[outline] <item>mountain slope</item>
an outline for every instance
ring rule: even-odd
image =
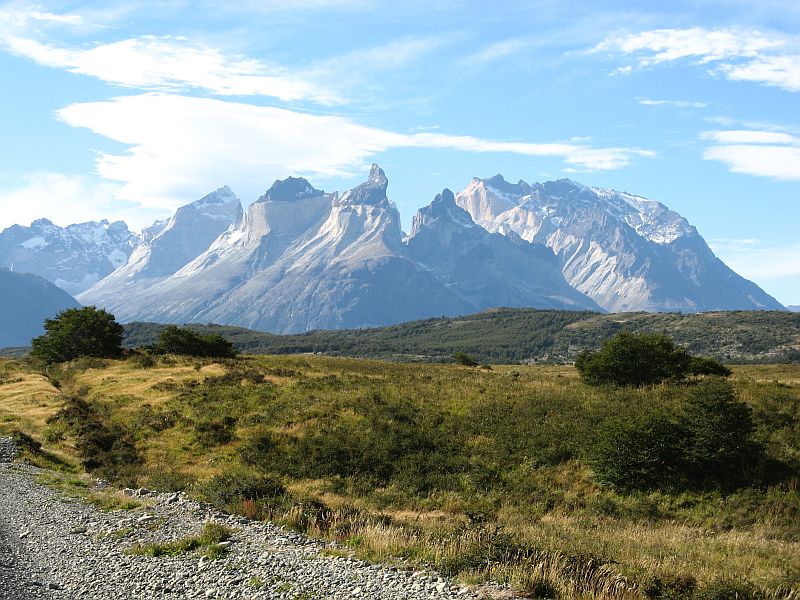
[[[510,184],[498,175],[489,179],[474,179],[456,198],[456,203],[469,212],[474,220],[489,231],[507,234],[513,232],[526,240],[546,244],[559,258],[564,276],[570,284],[610,311],[677,311],[692,312],[716,310],[764,309],[779,310],[783,306],[756,285],[736,274],[716,257],[694,227],[678,214],[659,203],[625,193],[585,186],[569,180],[530,185],[524,182]]]
[[[63,290],[41,277],[32,274],[11,272],[5,269],[0,269],[0,347],[25,346],[30,344],[32,338],[44,333],[43,324],[45,319],[53,317],[63,310],[80,306],[77,301]]]
[[[122,221],[111,223],[105,221],[75,224],[62,228],[45,219],[39,219],[27,226],[13,225],[0,233],[0,267],[9,269],[15,272],[32,273],[43,277],[72,294],[79,294],[127,262],[135,243],[135,236]]]
[[[240,202],[229,188],[223,187],[197,201],[179,208],[170,220],[158,222],[143,231],[138,244],[125,264],[89,289],[77,296],[84,303],[106,306],[112,310],[120,305],[121,297],[137,293],[173,274],[205,250],[222,233],[241,219],[242,211]]]
[[[584,310],[602,310],[593,301],[570,286],[561,273],[559,263],[552,251],[540,244],[532,244],[512,233],[507,236],[489,232],[474,223],[469,214],[455,204],[453,193],[446,188],[430,205],[420,210],[414,218],[412,230],[407,243],[410,255],[428,268],[448,287],[470,304],[475,311],[498,306],[512,307],[519,306],[546,308],[570,308]]]

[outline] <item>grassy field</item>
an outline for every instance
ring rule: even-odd
[[[449,365],[398,363],[314,356],[247,356],[222,362],[138,355],[123,361],[83,359],[42,372],[23,360],[0,361],[0,435],[23,431],[44,445],[31,458],[80,466],[121,485],[142,485],[167,490],[181,489],[252,517],[272,519],[312,534],[341,541],[362,558],[430,566],[468,581],[499,580],[533,597],[705,599],[800,598],[800,365],[734,366],[733,382],[739,399],[751,406],[756,441],[776,467],[769,477],[736,489],[684,489],[623,492],[598,484],[591,468],[593,449],[605,424],[655,409],[681,413],[693,383],[638,389],[605,389],[585,386],[570,366],[500,366],[472,368]]]

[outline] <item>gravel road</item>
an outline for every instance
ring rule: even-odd
[[[9,452],[0,440],[0,598],[7,600],[63,599],[170,598],[337,599],[349,598],[394,599],[428,599],[477,598],[476,593],[430,573],[404,571],[370,564],[350,558],[321,554],[325,544],[269,524],[226,515],[177,494],[146,494],[142,509],[102,512],[92,506],[65,497],[36,481],[42,471],[27,465],[7,463]],[[174,557],[133,556],[126,552],[134,543],[167,542],[198,533],[208,521],[223,523],[235,530],[227,554],[214,562],[195,553]]]

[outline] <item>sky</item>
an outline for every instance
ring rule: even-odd
[[[60,225],[98,219],[125,220],[135,231],[226,184],[247,204],[259,198],[275,179],[303,175],[321,190],[346,190],[364,180],[372,161],[381,164],[389,179],[389,193],[408,230],[413,214],[446,187],[458,192],[473,178],[503,174],[507,180],[544,181],[567,177],[581,183],[631,192],[661,202],[689,219],[723,261],[785,304],[800,305],[800,8],[797,0],[735,0],[614,2],[603,0],[505,0],[500,3],[463,0],[246,0],[232,3],[130,0],[123,2],[0,2],[0,228],[45,217]]]

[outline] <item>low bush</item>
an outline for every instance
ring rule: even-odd
[[[172,325],[167,327],[160,333],[158,341],[153,348],[154,352],[161,354],[174,354],[200,357],[221,358],[230,358],[238,355],[232,343],[218,334],[199,334],[187,328],[182,328]]]

